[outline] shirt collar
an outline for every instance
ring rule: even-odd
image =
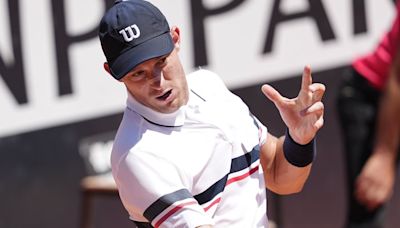
[[[127,108],[132,111],[138,114],[144,118],[147,121],[154,124],[167,127],[178,127],[183,126],[183,125],[185,121],[185,115],[186,105],[180,107],[179,109],[172,113],[161,113],[154,110],[138,102],[128,91]]]

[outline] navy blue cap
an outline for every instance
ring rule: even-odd
[[[143,62],[150,59],[168,54],[173,51],[174,45],[170,32],[170,27],[165,17],[158,8],[146,1],[142,0],[117,0],[114,4],[105,14],[100,22],[99,35],[100,40],[103,51],[109,65],[112,76],[118,80],[138,65]]]

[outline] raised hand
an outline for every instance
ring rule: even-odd
[[[317,132],[323,125],[324,106],[321,100],[325,91],[325,86],[320,83],[312,83],[311,70],[309,66],[306,66],[303,71],[301,88],[297,97],[292,99],[284,97],[276,90],[268,84],[263,85],[261,89],[266,96],[273,102],[279,111],[282,119],[288,128],[291,136],[298,144],[306,144],[312,140]]]

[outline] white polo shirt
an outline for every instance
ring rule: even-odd
[[[158,113],[142,105],[129,95],[125,112],[114,142],[111,160],[113,175],[118,187],[121,199],[131,218],[140,227],[177,227],[193,227],[209,224],[222,228],[231,227],[268,227],[266,212],[266,194],[262,168],[259,159],[259,146],[266,140],[267,129],[250,113],[248,108],[241,99],[230,92],[219,77],[210,71],[200,70],[187,76],[190,92],[188,104],[171,114]]]

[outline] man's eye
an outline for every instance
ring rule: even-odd
[[[145,71],[136,71],[138,72],[134,72],[130,74],[129,75],[129,79],[132,80],[138,80],[144,77],[145,75]]]
[[[134,78],[139,77],[140,77],[144,75],[144,71],[139,71],[134,73],[133,72],[132,77],[136,77]]]

